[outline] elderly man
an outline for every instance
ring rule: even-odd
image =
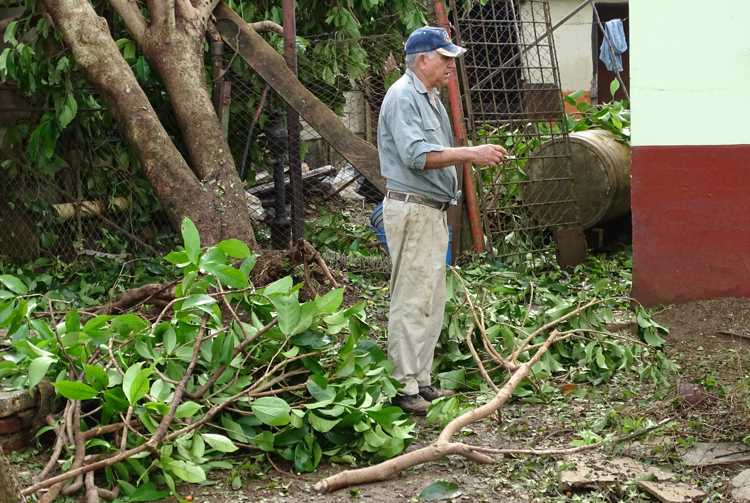
[[[388,328],[388,354],[394,365],[394,377],[404,385],[394,402],[406,411],[419,415],[425,415],[431,401],[447,394],[431,384],[431,370],[435,349],[442,326],[445,303],[445,260],[448,243],[446,211],[450,205],[456,205],[460,197],[455,164],[469,162],[479,165],[492,165],[501,162],[507,153],[501,146],[483,145],[471,147],[453,147],[451,123],[437,91],[446,85],[455,70],[455,59],[464,53],[466,49],[453,45],[445,29],[434,27],[419,28],[409,36],[405,46],[407,72],[387,91],[380,112],[378,130],[378,144],[381,172],[386,179],[387,190],[383,212],[385,232],[392,263],[390,310]]]

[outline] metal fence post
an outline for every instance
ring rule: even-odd
[[[303,183],[300,154],[300,128],[299,115],[291,106],[287,105],[287,124],[289,159],[289,170],[291,194],[292,232],[292,239],[296,241],[304,237],[304,205],[302,187]],[[287,65],[293,73],[297,75],[296,32],[295,0],[283,0],[284,54]]]

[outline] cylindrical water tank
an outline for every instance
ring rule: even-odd
[[[553,225],[570,220],[567,216],[563,218],[562,213],[570,211],[570,206],[564,205],[565,201],[574,200],[578,207],[579,219],[585,229],[624,215],[630,211],[630,168],[631,154],[629,146],[618,141],[610,131],[594,129],[569,134],[569,156],[563,138],[545,143],[531,155],[526,167],[529,181],[523,191],[524,200],[539,223]],[[570,177],[574,184],[571,195]]]

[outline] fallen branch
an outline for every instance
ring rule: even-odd
[[[450,422],[443,430],[436,441],[430,445],[402,455],[370,467],[344,471],[320,481],[313,487],[320,492],[329,492],[359,484],[375,482],[389,479],[406,469],[424,463],[438,460],[449,455],[459,455],[480,463],[494,463],[494,458],[476,450],[473,446],[462,443],[449,441],[454,434],[469,425],[487,417],[500,409],[511,396],[518,384],[529,375],[532,368],[555,341],[558,335],[558,331],[553,331],[546,340],[544,345],[526,362],[519,366],[491,401],[480,407],[467,412]]]
[[[556,341],[565,335],[553,328],[599,302],[591,301],[575,309],[563,316],[547,323],[529,335],[512,353],[510,358],[500,358],[505,364],[506,369],[513,369],[511,375],[502,387],[498,389],[493,399],[480,407],[471,410],[452,420],[442,431],[434,442],[427,446],[369,467],[344,471],[319,481],[314,487],[318,492],[330,492],[355,485],[386,480],[411,467],[425,463],[438,460],[450,455],[459,455],[479,463],[494,463],[496,459],[488,454],[500,454],[499,450],[452,441],[453,436],[464,428],[485,418],[499,411],[510,398],[518,385],[531,374],[533,368]],[[550,328],[552,331],[541,344],[535,345],[533,354],[525,363],[519,363],[518,358],[522,353],[532,351],[526,346],[536,337]],[[491,381],[471,341],[472,328],[466,335],[467,343],[485,380]],[[465,293],[475,321],[481,333],[484,323],[475,308],[468,292]]]

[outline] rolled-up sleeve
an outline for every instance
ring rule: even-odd
[[[439,144],[429,142],[425,133],[426,126],[423,121],[415,103],[407,97],[402,97],[398,101],[393,113],[392,132],[395,142],[397,153],[403,165],[416,170],[424,170],[428,153],[443,151],[444,147]]]

